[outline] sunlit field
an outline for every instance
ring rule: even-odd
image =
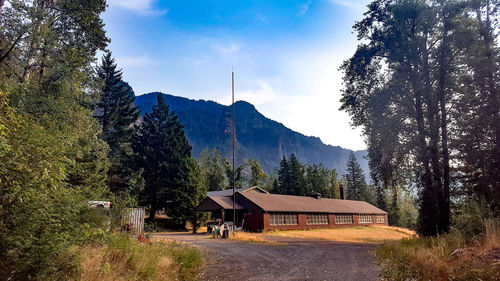
[[[278,231],[266,233],[270,235],[301,238],[320,239],[335,241],[352,242],[361,242],[380,243],[386,241],[392,241],[399,240],[413,236],[415,233],[409,229],[390,227],[353,227],[351,228],[321,229],[307,230]]]

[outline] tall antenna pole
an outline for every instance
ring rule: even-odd
[[[232,178],[233,198],[233,231],[236,226],[236,220],[235,199],[235,115],[234,94],[234,71],[232,68],[232,138],[233,136],[232,143]]]

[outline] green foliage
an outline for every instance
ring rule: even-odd
[[[338,175],[336,169],[333,169],[331,172],[331,180],[332,198],[336,199],[340,199],[340,188],[338,180]]]
[[[353,153],[352,152],[347,163],[347,172],[345,175],[347,192],[347,199],[352,200],[357,200],[366,201],[373,204],[375,200],[374,199],[374,195],[366,183],[365,177],[363,171],[360,167]]]
[[[197,214],[195,209],[199,204],[207,195],[207,189],[202,180],[200,170],[195,159],[191,158],[184,158],[181,164],[181,170],[179,174],[176,178],[175,186],[171,192],[172,194],[172,203],[168,209],[168,214],[176,219],[181,221],[183,226],[186,221],[190,221],[193,226],[193,231],[196,232],[196,227],[205,217],[201,214]]]
[[[455,176],[461,179],[456,188],[471,187],[470,194],[478,194],[477,199],[488,203],[494,216],[498,216],[500,176],[500,121],[498,91],[498,77],[500,70],[498,63],[498,43],[495,39],[500,9],[497,1],[372,1],[363,19],[354,25],[360,42],[354,55],[343,63],[344,85],[341,108],[350,114],[354,125],[363,126],[368,146],[372,179],[379,188],[389,189],[399,186],[412,185],[404,182],[411,178],[420,190],[420,208],[419,231],[425,235],[434,235],[449,231],[452,181]],[[457,163],[455,169],[451,169],[450,163]]]
[[[257,186],[262,186],[266,183],[267,176],[264,172],[258,161],[253,159],[249,159],[246,164],[250,166],[251,172],[251,176],[249,180],[249,185],[250,187]]]
[[[291,154],[289,159],[283,158],[280,164],[280,168],[278,171],[278,179],[279,187],[277,193],[283,194],[294,195],[306,195],[306,188],[305,169],[303,164],[298,161],[294,154]]]
[[[209,150],[207,146],[203,151],[200,156],[200,164],[199,162],[202,177],[204,185],[208,186],[208,191],[214,191],[221,190],[225,189],[224,182],[224,168],[222,162],[222,158],[219,151],[215,148]]]
[[[452,218],[453,218],[452,223],[453,228],[460,230],[460,232],[464,234],[465,237],[472,237],[476,236],[480,234],[484,231],[483,223],[485,217],[489,217],[487,213],[489,208],[485,204],[481,204],[477,199],[466,196],[461,196],[459,200],[456,201],[453,209]]]
[[[325,198],[340,198],[340,187],[336,170],[331,171],[327,169],[321,164],[308,165],[299,162],[293,153],[289,159],[284,156],[280,164],[280,168],[277,173],[278,177],[272,181],[272,193],[305,196],[312,196],[319,195]]]
[[[410,192],[403,190],[400,188],[395,188],[393,189],[384,191],[384,200],[389,203],[386,210],[388,212],[389,224],[390,225],[403,227],[411,229],[417,229],[418,208],[417,197]]]
[[[107,43],[100,14],[105,8],[105,0],[79,1],[14,1],[2,8],[0,25],[0,242],[0,275],[17,280],[64,280],[73,279],[77,276],[78,262],[71,250],[73,246],[101,236],[103,220],[88,210],[87,200],[110,196],[105,182],[108,165],[107,157],[108,145],[99,138],[100,132],[98,124],[92,115],[97,89],[95,85],[96,80],[91,65],[98,49],[104,49]]]
[[[312,196],[318,194],[325,198],[333,198],[332,190],[330,187],[331,174],[329,170],[325,168],[322,164],[316,164],[306,166],[306,174],[305,178],[306,184],[306,189],[305,196]]]
[[[179,198],[180,194],[175,192],[180,183],[190,185],[190,179],[185,178],[189,173],[185,169],[192,169],[186,164],[185,160],[190,157],[191,149],[185,136],[183,127],[178,121],[177,116],[170,112],[161,94],[157,95],[157,103],[153,108],[152,113],[145,115],[135,142],[135,149],[140,157],[140,164],[144,171],[145,188],[142,197],[142,204],[150,206],[150,219],[154,219],[157,210],[164,207],[168,210],[175,210],[175,204],[168,204]],[[195,198],[194,194],[191,195]]]
[[[107,183],[110,189],[120,200],[127,201],[127,204],[132,207],[136,205],[135,200],[142,186],[141,171],[136,167],[134,167],[136,156],[132,148],[133,139],[136,133],[136,124],[140,113],[134,103],[135,95],[132,89],[127,83],[122,80],[122,75],[121,70],[117,70],[117,66],[109,51],[103,57],[101,63],[97,69],[98,76],[103,81],[102,96],[97,106],[95,114],[102,127],[102,138],[110,147],[108,155],[110,162],[110,166],[107,173]]]
[[[244,166],[239,166],[234,168],[234,174],[233,171],[233,167],[231,163],[230,163],[228,159],[224,158],[223,160],[223,164],[227,181],[227,184],[226,189],[232,189],[233,187],[233,178],[234,180],[234,187],[237,188],[242,187],[243,183],[242,172],[244,168]]]

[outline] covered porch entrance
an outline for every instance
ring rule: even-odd
[[[241,205],[236,202],[234,205],[234,211],[233,208],[233,201],[231,197],[223,197],[209,196],[202,201],[196,209],[197,212],[211,212],[211,216],[209,222],[216,224],[222,224],[227,223],[232,229],[233,223],[233,212],[235,212],[236,218],[236,223],[233,224],[237,227],[242,227],[244,220],[243,213],[244,215],[244,209]]]

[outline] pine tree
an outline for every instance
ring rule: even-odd
[[[331,173],[331,185],[333,197],[335,199],[339,199],[341,198],[340,193],[340,188],[338,180],[338,175],[336,169],[333,169]]]
[[[290,177],[289,163],[285,156],[280,162],[280,168],[278,171],[278,184],[277,188],[273,189],[273,192],[279,194],[288,194],[289,187]]]
[[[107,142],[110,148],[108,156],[111,163],[107,175],[108,175],[107,182],[110,189],[113,193],[123,199],[130,199],[136,195],[141,183],[140,172],[133,168],[135,155],[132,146],[133,139],[136,133],[135,122],[138,120],[140,112],[136,106],[134,106],[135,95],[132,89],[127,83],[122,80],[122,74],[121,70],[117,70],[117,66],[109,51],[103,56],[101,64],[97,70],[98,76],[104,81],[103,86],[103,93],[97,108],[96,115],[102,127],[103,132],[102,136],[103,140]]]
[[[158,94],[157,99],[157,103],[153,108],[151,113],[145,115],[143,120],[135,143],[135,147],[139,154],[141,165],[144,170],[144,174],[145,186],[142,199],[142,203],[150,206],[150,220],[154,219],[157,209],[170,207],[167,202],[172,201],[172,190],[177,184],[183,161],[191,156],[191,148],[185,136],[183,127],[179,122],[176,115],[170,112],[162,95]]]
[[[356,159],[355,155],[351,152],[349,159],[347,163],[347,172],[345,175],[346,179],[348,198],[346,199],[353,200],[367,200],[367,190],[365,177],[361,168],[359,164]]]
[[[280,193],[278,192],[279,190],[279,183],[277,178],[274,178],[273,182],[272,180],[272,187],[270,191],[270,193]]]
[[[292,152],[289,159],[289,175],[290,175],[287,194],[293,195],[297,195],[301,196],[306,195],[306,182],[304,174],[304,164],[300,163]]]

